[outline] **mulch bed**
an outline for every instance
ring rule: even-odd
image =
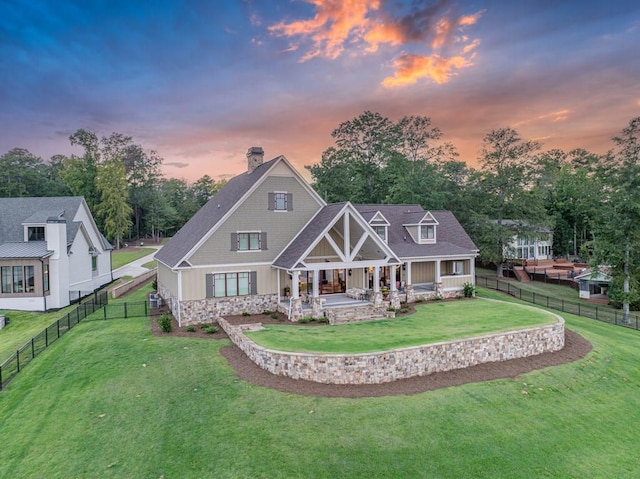
[[[427,376],[403,379],[388,383],[373,385],[343,385],[323,384],[273,375],[254,364],[236,345],[224,346],[220,351],[235,371],[238,377],[251,383],[289,393],[311,396],[351,398],[374,397],[417,394],[427,391],[470,383],[503,379],[521,380],[520,375],[548,367],[572,362],[582,358],[592,349],[591,344],[581,336],[571,330],[565,329],[565,346],[561,351],[541,354],[536,356],[500,362],[487,363],[463,369],[432,374]],[[157,335],[195,337],[215,339],[223,339],[227,337],[220,327],[215,334],[207,334],[198,326],[195,332],[188,332],[184,327],[179,329],[174,319],[173,329],[171,333],[162,333],[158,327],[157,314],[152,316],[151,325],[153,333]],[[233,316],[226,318],[233,325],[257,322],[268,324],[296,324],[286,322],[286,318],[280,314],[276,320],[267,315]],[[307,323],[299,327],[319,326],[319,323]]]

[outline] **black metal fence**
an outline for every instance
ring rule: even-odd
[[[101,309],[103,313],[101,319],[112,319],[142,317],[148,316],[150,311],[148,303],[145,301],[124,303],[108,304],[108,296],[106,292],[101,292],[93,295],[61,318],[53,323],[18,349],[15,353],[0,365],[0,390],[28,364],[43,351],[88,316]]]
[[[610,308],[587,303],[574,302],[556,298],[533,292],[524,289],[510,282],[484,276],[476,276],[476,286],[478,286],[500,291],[527,302],[580,316],[589,318],[638,330],[640,327],[640,315],[636,313],[630,314],[626,322],[621,311]]]

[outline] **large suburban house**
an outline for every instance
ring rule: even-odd
[[[111,246],[98,229],[83,197],[36,197],[32,198],[0,198],[0,309],[39,311],[61,308],[70,304],[71,300],[86,295],[112,280],[111,267]]]
[[[253,147],[247,152],[248,170],[230,180],[155,256],[158,263],[158,291],[180,324],[215,321],[220,316],[278,310],[287,313],[292,321],[304,316],[329,317],[341,306],[379,317],[390,307],[400,307],[400,300],[411,302],[419,298],[451,297],[460,295],[466,283],[474,284],[474,259],[479,251],[454,216],[449,211],[425,211],[420,205],[355,205],[350,203],[326,204],[283,155],[264,163],[262,148]]]
[[[553,232],[549,227],[539,226],[532,227],[526,222],[511,220],[502,220],[501,224],[506,227],[514,230],[514,234],[509,242],[504,248],[504,256],[508,259],[535,260],[546,260],[553,259]],[[533,234],[519,234],[518,231],[524,229],[533,231]]]

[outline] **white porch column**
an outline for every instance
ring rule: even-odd
[[[439,258],[437,261],[436,259],[435,278],[435,289],[436,293],[440,293],[441,287],[442,287],[441,280],[441,261]]]
[[[312,293],[313,297],[318,297],[320,289],[319,288],[319,271],[315,271],[313,272],[312,285]]]
[[[405,286],[407,287],[411,285],[412,285],[411,274],[411,267],[412,263],[411,261],[407,261],[406,264],[406,273]]]
[[[373,288],[375,293],[378,293],[380,290],[380,280],[379,267],[375,265],[374,270],[374,275]]]
[[[296,270],[292,272],[292,296],[295,300],[295,298],[299,298],[299,277],[300,271]]]
[[[393,265],[391,266],[390,267],[390,291],[397,291],[397,284],[396,286],[397,278],[397,266]]]
[[[391,307],[399,309],[400,307],[400,300],[397,285],[397,266],[393,265],[390,268],[390,278],[391,282],[390,297],[390,301]]]
[[[474,285],[475,285],[475,262],[474,258],[472,258],[468,261],[470,261],[470,273],[472,277],[471,283]]]

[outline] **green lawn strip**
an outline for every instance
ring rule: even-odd
[[[133,251],[128,250],[124,251],[114,250],[112,253],[112,269],[116,269],[143,257],[153,253],[157,250],[153,248],[140,248]]]
[[[153,260],[153,261],[148,262],[142,265],[144,267],[148,269],[152,269],[157,267],[157,261]]]
[[[0,393],[0,442],[3,446],[0,477],[23,478],[111,477],[164,478],[325,478],[418,477],[441,478],[532,478],[639,477],[640,464],[631,452],[638,436],[634,425],[640,418],[636,395],[640,381],[638,332],[566,314],[567,325],[591,341],[595,349],[583,360],[508,379],[448,388],[410,396],[352,399],[306,397],[258,387],[238,379],[217,351],[229,341],[152,336],[147,318],[82,322],[74,333],[55,343]]]
[[[555,317],[535,309],[506,303],[496,303],[478,299],[469,301],[437,302],[417,306],[414,314],[394,319],[371,321],[334,326],[316,327],[302,327],[291,325],[265,325],[266,330],[247,333],[250,338],[258,344],[267,348],[285,351],[297,351],[331,353],[360,353],[378,351],[471,337],[479,335],[525,328],[556,322]]]

